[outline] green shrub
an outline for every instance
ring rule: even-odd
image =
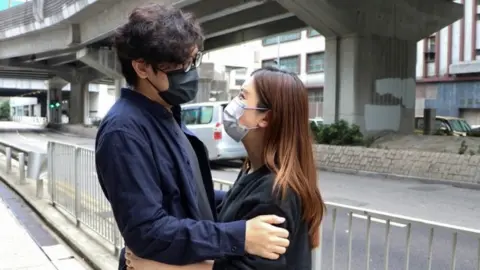
[[[9,101],[5,101],[0,104],[0,120],[10,120],[10,105]]]
[[[315,126],[311,125],[312,132],[315,136],[315,139],[318,144],[339,145],[364,145],[364,140],[363,135],[360,131],[359,125],[351,125],[343,119],[337,122],[329,125],[322,124],[324,125]]]

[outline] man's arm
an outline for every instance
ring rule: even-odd
[[[97,173],[102,177],[105,190],[110,201],[115,219],[127,246],[140,257],[170,264],[179,265],[194,263],[209,259],[218,258],[228,255],[244,255],[246,225],[244,220],[228,223],[215,223],[208,221],[197,221],[189,219],[179,219],[168,215],[162,207],[163,194],[157,183],[162,180],[158,171],[167,170],[167,167],[157,168],[162,162],[154,159],[148,144],[127,131],[115,131],[104,135],[99,140],[96,152]]]

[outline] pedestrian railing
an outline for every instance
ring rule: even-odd
[[[94,151],[90,149],[68,144],[53,142],[49,142],[48,147],[48,164],[49,192],[54,207],[60,208],[75,218],[78,227],[82,224],[93,231],[113,245],[116,254],[118,254],[120,249],[123,245],[123,239],[121,238],[113,216],[109,202],[105,197],[99,184],[96,172]]]
[[[435,254],[434,241],[438,230],[442,235],[449,234],[449,243],[443,243],[441,269],[457,269],[457,243],[460,235],[474,241],[475,245],[472,257],[468,259],[474,269],[480,270],[480,230],[466,228],[439,223],[357,207],[327,202],[327,215],[321,227],[321,246],[313,251],[313,257],[314,269],[342,270],[359,269],[378,269],[378,261],[375,268],[371,265],[374,257],[381,257],[382,269],[389,269],[390,261],[402,259],[402,269],[407,269],[417,270],[421,269],[436,270],[434,262]],[[54,142],[49,142],[48,149],[48,169],[49,187],[52,203],[74,217],[78,226],[84,225],[92,230],[114,246],[116,254],[123,245],[123,241],[117,228],[109,205],[99,185],[94,164],[94,151],[78,146]],[[416,257],[424,250],[426,262],[423,266],[411,266],[412,254]],[[233,184],[232,182],[214,179],[214,185],[215,189],[228,190]],[[375,251],[371,250],[372,244],[371,236],[381,234],[382,244],[375,243]],[[359,220],[365,223],[364,231],[353,226]],[[412,248],[413,243],[422,242],[424,237],[425,245],[420,248]],[[393,229],[402,234],[400,241],[397,234],[392,236]],[[390,249],[392,245],[398,247],[393,254]],[[356,259],[363,258],[363,263],[353,259],[354,254]],[[414,236],[419,229],[422,237]],[[448,244],[447,255],[445,255],[445,248]],[[380,244],[382,252],[377,252]],[[398,264],[391,268],[398,269]],[[402,252],[398,252],[399,245]]]

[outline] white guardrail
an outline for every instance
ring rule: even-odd
[[[48,123],[47,119],[44,117],[26,116],[12,116],[12,121],[16,122],[30,125],[39,126],[45,127]]]
[[[313,270],[326,269],[330,270],[339,269],[371,269],[372,257],[381,255],[384,269],[389,269],[389,259],[398,260],[399,255],[404,261],[404,269],[410,269],[410,258],[413,253],[417,257],[418,248],[411,249],[413,243],[421,240],[416,236],[412,237],[417,230],[423,230],[423,235],[428,235],[428,242],[421,251],[427,251],[425,269],[431,270],[434,256],[434,242],[437,231],[450,234],[450,246],[447,251],[449,255],[447,265],[442,265],[442,269],[456,269],[457,253],[457,240],[460,235],[473,239],[476,244],[475,258],[468,258],[475,269],[480,270],[480,230],[459,227],[398,215],[335,203],[327,203],[328,214],[321,227],[321,246],[313,251]],[[49,192],[53,206],[66,212],[74,218],[77,226],[86,226],[95,232],[113,246],[117,255],[124,243],[115,223],[110,206],[103,193],[98,182],[95,167],[95,156],[93,150],[73,145],[54,142],[49,142],[48,149],[48,184]],[[372,254],[371,249],[371,234],[378,235],[378,229],[383,236],[382,254]],[[365,231],[357,235],[358,230],[353,227],[353,217],[360,217],[366,221]],[[402,224],[403,241],[391,243],[391,232]],[[231,182],[216,179],[214,183],[215,189],[227,191],[231,186]],[[390,257],[390,244],[403,245],[404,252],[400,255],[396,253]],[[364,261],[360,267],[357,262],[352,268],[352,254],[362,257]],[[336,242],[343,230],[347,233],[346,243]],[[358,248],[358,239],[361,239],[361,248]]]

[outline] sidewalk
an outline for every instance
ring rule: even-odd
[[[43,270],[86,270],[79,263],[68,254],[68,251],[59,245],[40,247],[35,241],[8,207],[2,198],[0,198],[0,218],[2,226],[0,232],[0,258],[2,258],[2,262],[0,265],[1,270],[5,269],[14,270],[18,269]]]
[[[34,269],[43,269],[47,270],[52,269],[56,269],[48,258],[30,236],[25,229],[19,222],[5,204],[3,200],[0,197],[0,219],[2,222],[2,228],[0,231],[0,252],[0,257],[2,258],[2,262],[0,265],[0,269],[21,269],[25,268]]]
[[[86,264],[90,265],[94,270],[116,270],[118,267],[118,258],[114,255],[112,247],[96,234],[84,226],[76,226],[75,220],[65,213],[59,208],[52,207],[49,197],[48,190],[48,182],[44,182],[44,195],[43,199],[36,198],[36,182],[30,179],[23,185],[18,184],[18,162],[12,159],[12,170],[10,174],[6,174],[5,165],[5,156],[0,153],[0,180],[8,186],[12,188],[42,220],[47,226],[84,260]],[[84,268],[79,268],[72,264],[74,260],[69,260],[70,264],[65,263],[63,266],[59,264],[52,268],[50,264],[35,266],[10,266],[0,263],[0,270],[51,270],[87,270]],[[9,243],[14,240],[3,239],[0,232],[0,258],[9,258],[14,256],[4,253],[3,248],[15,252],[14,248],[9,248],[3,243]],[[17,257],[13,261],[28,261],[19,256],[32,253],[34,252],[25,251],[27,246],[22,247],[22,243],[17,241],[20,250],[17,250]],[[58,250],[47,250],[44,248],[43,252],[49,256],[57,258],[64,255]],[[7,225],[3,225],[3,217],[0,212],[1,230],[5,235],[10,235]],[[10,213],[11,217],[22,230],[26,232]],[[44,254],[44,258],[48,264],[48,258]],[[30,236],[29,241],[35,243]],[[12,239],[19,238],[12,235]],[[1,204],[5,207],[0,197]],[[37,249],[42,249],[37,246]]]

